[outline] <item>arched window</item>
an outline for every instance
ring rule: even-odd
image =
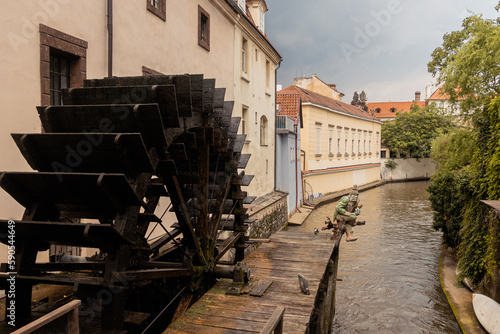
[[[267,145],[267,137],[268,121],[265,115],[260,118],[260,145],[264,146]]]
[[[397,112],[396,111],[396,108],[393,107],[389,110],[393,113]]]
[[[379,113],[381,112],[381,108],[376,108],[376,112]]]

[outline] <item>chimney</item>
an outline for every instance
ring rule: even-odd
[[[420,91],[416,91],[415,94],[415,102],[420,102],[421,91],[420,93]]]

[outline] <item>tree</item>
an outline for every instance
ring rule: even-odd
[[[408,157],[420,158],[429,156],[431,149],[431,144],[434,139],[440,135],[449,131],[452,127],[451,119],[447,116],[442,115],[440,111],[436,107],[432,105],[422,109],[418,105],[414,105],[410,111],[406,113],[397,112],[395,121],[383,123],[381,131],[381,137],[384,144],[390,148],[390,150],[405,154]]]
[[[468,123],[472,127],[473,144],[463,144],[472,139],[464,137],[459,140],[457,133],[452,137],[457,143],[443,146],[432,154],[440,164],[438,171],[434,175],[429,189],[432,206],[436,213],[434,217],[434,227],[443,230],[445,239],[457,245],[461,273],[459,279],[470,276],[477,285],[485,275],[490,275],[500,258],[499,233],[489,232],[489,210],[480,201],[489,199],[497,201],[500,197],[500,97],[500,20],[484,20],[481,15],[473,15],[463,20],[462,30],[445,34],[442,46],[435,49],[428,65],[429,72],[438,77],[438,83],[443,83],[444,92],[449,95],[452,102],[460,101],[461,113],[471,119]],[[457,156],[457,151],[464,145],[470,145],[467,151],[467,159],[460,160]],[[500,9],[500,1],[496,9]],[[448,205],[441,205],[447,201]]]
[[[441,135],[432,142],[432,146],[430,156],[436,164],[439,170],[444,170],[455,171],[465,166],[470,164],[473,158],[474,148],[476,141],[476,135],[474,129],[464,128],[456,128],[449,132]]]
[[[443,45],[432,52],[432,60],[428,64],[428,70],[433,76],[437,76],[439,84],[444,83],[444,91],[449,95],[451,102],[456,102],[461,99],[460,104],[463,113],[467,115],[474,114],[478,109],[488,104],[492,97],[500,95],[500,27],[498,21],[483,19],[481,15],[473,15],[463,20],[462,30],[445,34],[443,38]]]

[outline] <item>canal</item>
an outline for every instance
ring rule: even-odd
[[[360,193],[360,197],[363,207],[359,220],[366,220],[366,226],[354,226],[354,236],[360,238],[355,242],[346,243],[343,238],[340,248],[338,275],[339,279],[336,292],[336,312],[333,327],[334,334],[372,333],[461,333],[453,314],[441,288],[439,277],[439,265],[441,233],[432,229],[433,214],[427,197],[426,188],[429,182],[414,182],[412,183],[392,183]],[[314,210],[302,226],[297,228],[309,231],[315,228],[321,229],[327,216],[332,217],[336,202],[321,206]]]

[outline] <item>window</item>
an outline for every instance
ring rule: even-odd
[[[364,154],[367,154],[366,145],[367,139],[366,141],[367,137],[367,135],[365,132],[364,137],[363,146],[363,150]]]
[[[198,44],[202,47],[208,51],[210,51],[210,15],[200,6],[198,6]]]
[[[358,133],[358,155],[362,154],[361,153],[361,133]]]
[[[379,150],[379,132],[377,132],[375,137],[376,141],[376,154],[378,154]]]
[[[376,108],[376,112],[379,113],[381,112],[381,108]]]
[[[271,64],[269,60],[266,60],[266,88],[270,88],[271,86]]]
[[[329,129],[329,137],[328,141],[329,145],[329,155],[333,155],[333,129]]]
[[[50,105],[62,105],[62,89],[69,88],[70,86],[70,60],[66,57],[59,55],[50,54]]]
[[[352,143],[351,147],[352,151],[352,155],[353,155],[357,154],[355,152],[355,140],[356,134],[355,130],[352,130]]]
[[[321,155],[321,124],[316,123],[316,155]]]
[[[51,104],[61,104],[61,90],[70,87],[83,87],[83,81],[86,77],[86,52],[89,44],[85,41],[44,25],[40,23],[40,62],[41,96],[41,105],[45,106]]]
[[[247,41],[244,37],[242,40],[242,71],[243,73],[247,73]]]
[[[246,135],[244,134],[248,134],[248,128],[247,130],[248,124],[248,108],[247,106],[243,106],[242,109],[241,129],[241,134]]]
[[[340,145],[341,147],[341,130],[337,130],[337,154],[340,154],[341,149]]]
[[[372,141],[373,135],[370,131],[369,136],[369,145],[368,143],[369,154],[372,154]]]
[[[146,0],[147,6],[147,10],[155,15],[164,21],[166,21],[166,0]]]
[[[348,139],[349,133],[347,130],[345,133],[345,145],[344,150],[345,148],[345,154],[348,155]]]
[[[265,13],[261,10],[260,9],[259,16],[259,29],[263,32],[265,32],[265,22],[264,17],[265,19]]]
[[[381,152],[381,156],[379,157],[383,158],[386,158],[386,151],[381,151],[380,154]]]
[[[262,116],[260,120],[260,145],[262,146],[266,146],[267,144],[267,135],[268,121],[266,117],[264,116]]]
[[[390,111],[393,113],[395,113],[396,109],[397,108],[392,107],[391,109],[390,107]]]

